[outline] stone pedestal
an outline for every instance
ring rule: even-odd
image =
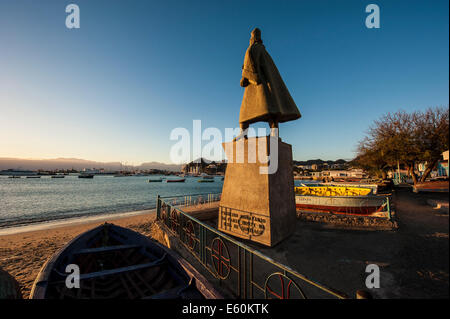
[[[274,246],[291,234],[295,227],[296,217],[294,186],[292,163],[292,147],[275,137],[255,137],[223,144],[228,160],[220,204],[218,223],[218,229],[225,233],[269,246]],[[257,155],[255,160],[255,155],[259,152],[268,156],[270,149],[270,138],[278,145],[278,166],[276,172],[272,174],[261,174],[260,168],[269,165],[260,163]],[[256,153],[253,148],[256,144]],[[240,156],[238,152],[243,149]],[[250,159],[249,155],[249,144],[250,146]]]

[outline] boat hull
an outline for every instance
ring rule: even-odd
[[[208,183],[209,182],[210,183],[215,181],[211,179],[202,179],[204,180],[200,179],[202,180],[198,180],[198,182],[203,183]]]
[[[78,175],[78,178],[93,179],[94,177],[94,175]]]
[[[347,196],[337,197],[298,195],[296,195],[296,209],[299,210],[327,212],[357,215],[367,215],[381,211],[384,207],[385,198],[376,196],[357,196],[353,197]]]
[[[134,231],[111,224],[104,224],[82,234],[71,241],[51,257],[43,266],[34,283],[30,297],[32,299],[115,299],[213,299],[222,297],[200,273],[177,254],[152,240]],[[77,265],[79,269],[79,288],[67,288],[66,283],[68,274],[66,270],[68,265]]]
[[[185,179],[179,179],[175,180],[166,180],[167,183],[180,183],[185,182]]]
[[[414,186],[414,192],[449,192],[449,181],[431,181],[429,182],[419,183]]]

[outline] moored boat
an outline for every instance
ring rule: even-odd
[[[94,174],[88,173],[80,173],[78,176],[78,178],[81,178],[90,179],[94,178]]]
[[[37,172],[29,170],[22,170],[10,169],[6,169],[8,170],[4,170],[0,171],[0,175],[17,176],[30,176],[37,175]]]
[[[210,183],[215,181],[213,180],[205,180],[201,179],[203,180],[198,180],[198,182],[203,183],[208,183],[209,182]]]
[[[204,175],[197,181],[202,183],[209,182],[213,182],[215,181],[214,176]]]
[[[181,179],[167,179],[166,181],[167,183],[174,182],[185,182],[185,179],[183,178]]]
[[[63,175],[52,175],[51,178],[65,178],[65,176]]]
[[[386,197],[371,194],[372,189],[341,187],[295,187],[295,195],[296,209],[302,211],[329,212],[339,214],[362,215],[367,215],[383,211],[386,204]],[[314,188],[320,188],[315,191]]]
[[[361,215],[368,215],[373,213],[380,212],[384,209],[385,201],[385,197],[375,196],[319,196],[297,195],[295,197],[297,211],[299,210],[325,212]]]
[[[449,192],[449,180],[447,179],[448,180],[443,180],[427,181],[422,183],[418,183],[414,186],[413,191],[417,193],[420,192]]]
[[[370,188],[357,187],[339,186],[301,186],[299,187],[295,187],[296,194],[301,195],[327,196],[363,196],[371,194],[374,191]]]
[[[158,178],[160,179],[149,179],[148,182],[162,182],[163,181],[162,178]]]
[[[59,251],[45,263],[35,281],[31,292],[30,299],[108,299],[112,298],[129,299],[213,299],[222,297],[204,277],[200,274],[188,263],[171,250],[140,234],[129,229],[110,224],[104,224],[82,234],[75,238]],[[76,265],[79,269],[79,288],[68,288],[66,284],[69,275],[66,271],[68,265]]]
[[[378,192],[378,185],[374,183],[351,182],[336,182],[332,181],[334,182],[321,183],[321,184],[317,186],[328,186],[347,187],[367,188],[368,188],[372,189],[372,193],[375,194],[379,193]]]

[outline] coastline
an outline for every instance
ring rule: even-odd
[[[96,214],[92,216],[86,216],[51,220],[13,226],[0,228],[0,236],[19,234],[21,233],[37,231],[56,228],[60,227],[81,225],[86,224],[99,222],[103,222],[125,218],[135,216],[149,214],[154,214],[156,217],[156,207],[155,209],[134,211],[119,213],[112,213]]]

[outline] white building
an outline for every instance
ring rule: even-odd
[[[338,170],[322,171],[321,174],[322,176],[326,176],[334,178],[349,178],[347,177],[356,178],[363,178],[364,176],[364,171],[361,169],[354,169],[350,170]]]

